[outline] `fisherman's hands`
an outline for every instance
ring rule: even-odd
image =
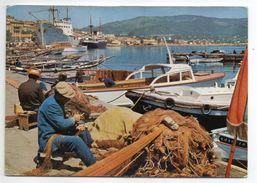
[[[76,129],[80,132],[84,131],[88,128],[83,124],[81,124],[77,126]]]
[[[75,114],[74,113],[73,118],[75,121],[75,123],[78,123],[81,119],[81,115],[79,114]]]

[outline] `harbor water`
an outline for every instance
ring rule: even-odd
[[[101,54],[109,56],[113,56],[112,58],[99,66],[99,68],[107,69],[120,70],[134,70],[138,69],[147,64],[162,63],[167,63],[166,59],[167,49],[165,46],[132,46],[128,47],[112,47],[104,49],[100,49],[90,50],[87,52],[90,54],[99,56]],[[192,67],[195,72],[197,71],[212,72],[210,71],[219,72],[225,72],[226,75],[221,81],[222,84],[227,79],[233,78],[236,74],[239,68],[239,64],[231,63],[207,63],[203,64],[192,65]],[[233,53],[233,51],[240,53],[245,50],[245,47],[227,46],[169,46],[170,50],[175,53],[190,53],[193,51],[199,51],[210,52],[214,50],[221,50],[227,53]]]

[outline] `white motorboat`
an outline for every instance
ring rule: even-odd
[[[116,81],[114,86],[107,88],[102,82],[90,84],[80,84],[79,86],[85,94],[92,95],[97,97],[101,100],[106,102],[110,102],[115,105],[120,105],[125,106],[134,104],[130,100],[124,96],[127,90],[131,89],[144,90],[148,90],[152,87],[157,89],[169,91],[175,86],[182,85],[195,86],[208,85],[212,85],[216,82],[220,80],[226,75],[223,73],[193,73],[191,66],[184,64],[149,64],[134,72],[127,76],[127,78],[123,81]]]
[[[68,55],[82,53],[80,52],[85,53],[87,50],[87,46],[79,46],[77,47],[72,47],[64,48],[64,50],[62,52],[62,56],[64,56]]]
[[[198,55],[194,55],[190,57],[187,57],[187,58],[189,62],[189,63],[193,64],[200,63],[217,63],[222,61],[224,59],[219,57],[218,58],[214,58],[204,57]]]
[[[157,108],[170,109],[178,112],[184,115],[190,116],[192,115],[198,118],[199,122],[208,130],[209,130],[226,126],[226,118],[228,110],[233,93],[234,88],[233,86],[221,87],[217,86],[209,87],[198,87],[182,86],[178,86],[168,90],[159,89],[159,88],[153,89],[149,91],[131,90],[126,92],[125,96],[133,101],[134,105],[133,110],[140,113],[144,113]]]

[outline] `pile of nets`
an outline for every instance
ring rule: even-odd
[[[134,167],[137,167],[134,173],[135,176],[179,177],[197,177],[208,176],[213,177],[217,176],[217,167],[213,162],[214,155],[212,151],[212,141],[208,133],[201,127],[196,119],[192,117],[184,117],[174,111],[168,110],[157,109],[147,113],[138,119],[134,126],[131,134],[134,141],[141,138],[149,133],[166,120],[163,119],[169,119],[174,120],[171,122],[176,124],[178,128],[172,130],[169,125],[165,125],[165,129],[162,134],[153,141],[150,145],[145,148],[146,152],[143,158],[140,159]]]

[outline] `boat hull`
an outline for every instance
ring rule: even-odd
[[[83,46],[87,46],[87,49],[102,49],[106,48],[106,44],[108,44],[104,41],[84,41],[80,44]]]
[[[87,46],[83,46],[81,47],[76,47],[64,48],[64,50],[62,52],[62,56],[66,56],[71,54],[75,54],[83,52],[86,52],[87,50]]]
[[[79,44],[79,40],[75,39],[74,37],[70,36],[64,34],[63,30],[56,27],[49,23],[42,23],[39,28],[36,32],[37,37],[37,41],[41,44],[46,44],[46,45],[54,43],[60,43],[58,42],[65,43],[63,42],[69,43],[73,45],[77,45]]]
[[[114,87],[112,88],[108,88],[100,90],[101,89],[97,90],[97,89],[92,91],[90,90],[83,90],[84,93],[88,95],[91,95],[96,97],[100,100],[114,105],[123,106],[131,106],[133,105],[133,101],[126,97],[125,94],[126,93],[128,89],[143,90],[150,90],[150,86],[146,86],[148,87],[142,87],[124,88],[125,89],[120,88],[118,89]],[[183,84],[183,86],[191,86],[198,87],[196,86],[214,85],[215,82],[220,82],[221,80],[221,78],[216,78],[214,79],[205,81],[189,83],[187,84]],[[167,85],[165,86],[155,86],[156,89],[164,90],[168,91],[172,90],[173,86],[174,87],[179,85]]]
[[[210,131],[217,128],[225,127],[226,125],[226,118],[228,110],[227,108],[222,110],[216,109],[211,109],[211,105],[209,109],[199,108],[189,107],[185,107],[182,105],[180,105],[175,102],[174,104],[168,103],[164,100],[161,99],[157,100],[157,99],[150,96],[146,96],[142,94],[137,93],[128,91],[125,96],[132,100],[135,105],[133,108],[133,110],[142,114],[155,109],[160,108],[164,109],[173,110],[185,116],[192,116],[196,117],[201,125],[208,131]]]

